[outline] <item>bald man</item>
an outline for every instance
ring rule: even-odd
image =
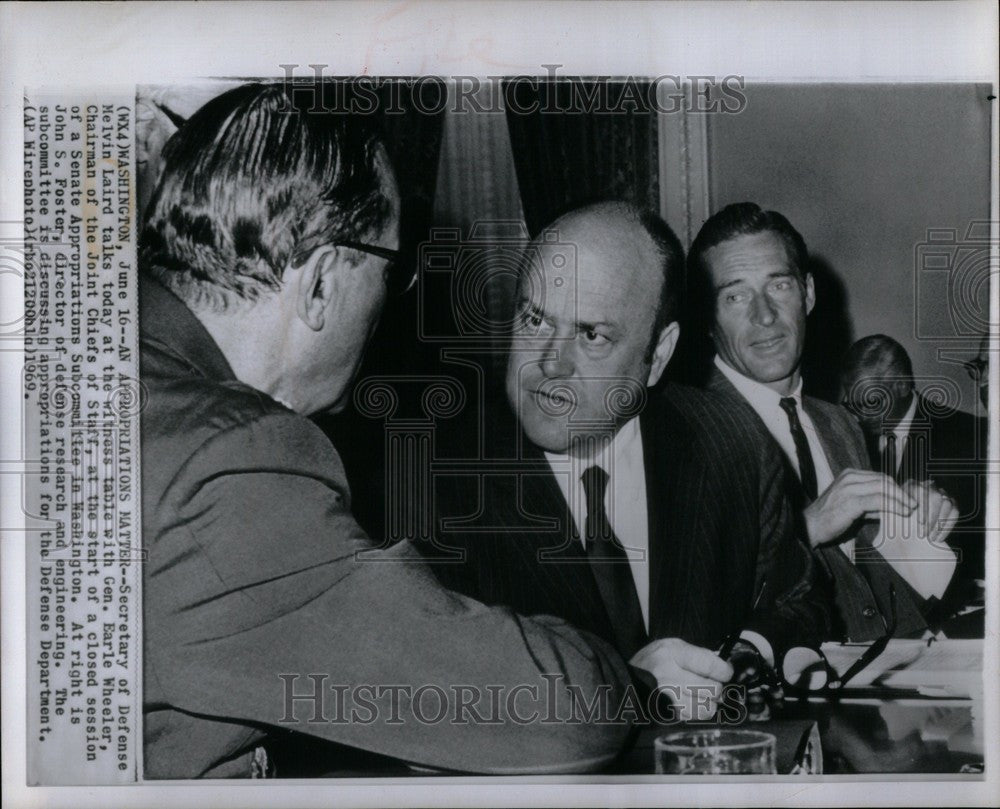
[[[986,496],[987,421],[956,408],[957,402],[941,402],[918,391],[910,357],[901,343],[886,335],[876,334],[861,338],[850,347],[843,361],[841,375],[844,405],[855,415],[865,436],[873,468],[902,484],[909,480],[931,481],[951,498],[960,516],[946,543],[959,552],[957,568],[942,564],[926,566],[943,594],[935,611],[938,621],[981,599],[981,586],[975,583],[984,579],[984,523]]]
[[[686,714],[700,693],[710,695],[695,715],[711,713],[720,688],[751,661],[765,671],[789,646],[822,638],[827,620],[824,598],[814,591],[814,572],[807,547],[796,539],[778,451],[759,426],[732,418],[731,409],[710,394],[670,384],[653,395],[678,340],[677,309],[684,255],[676,236],[659,217],[620,202],[579,209],[555,221],[531,246],[519,279],[505,386],[516,423],[510,443],[498,442],[487,456],[505,464],[502,470],[469,477],[469,486],[481,486],[484,510],[474,521],[478,529],[459,538],[467,562],[438,568],[448,585],[521,612],[557,614],[612,641],[632,665],[678,687],[670,694]],[[488,434],[505,435],[500,419],[493,419]]]

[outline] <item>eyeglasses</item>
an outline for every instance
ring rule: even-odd
[[[362,252],[382,258],[388,261],[385,271],[387,293],[391,296],[397,296],[403,294],[413,287],[417,277],[416,267],[403,251],[396,250],[354,241],[337,242],[337,245]]]
[[[869,664],[885,651],[896,630],[897,624],[897,601],[895,587],[890,582],[889,591],[891,618],[887,625],[885,634],[869,646],[863,654],[837,679],[830,683],[832,688],[842,688],[861,671],[865,669]]]
[[[978,382],[982,379],[988,367],[988,360],[982,357],[976,357],[975,359],[965,362],[964,366],[970,377]]]
[[[839,674],[827,660],[821,650],[812,650],[811,664],[795,674],[797,681],[809,681],[816,675],[819,681],[812,685],[802,685],[791,680],[789,670],[783,670],[784,688],[792,693],[807,694],[825,693],[841,689],[885,651],[897,628],[897,599],[894,585],[889,584],[890,618],[886,625],[885,633],[870,645],[864,652],[843,674]]]

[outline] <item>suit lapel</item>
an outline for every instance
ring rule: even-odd
[[[690,605],[690,569],[693,547],[697,543],[696,530],[697,509],[686,500],[693,495],[692,488],[700,486],[700,474],[687,437],[677,428],[678,418],[665,407],[650,406],[640,417],[646,483],[650,585],[649,600],[650,638],[678,634],[680,628],[687,625]]]
[[[731,397],[735,396],[741,399],[743,398],[732,384],[721,372],[713,363],[713,365],[705,388],[713,392]]]
[[[837,475],[844,468],[856,466],[863,460],[855,456],[853,436],[845,429],[843,424],[816,404],[816,400],[811,397],[803,396],[802,401],[803,408],[815,425],[823,449],[831,468],[833,475]],[[745,404],[749,411],[762,423],[761,419],[733,385],[717,368],[713,367],[707,387],[711,390],[737,399]]]
[[[544,564],[550,561],[581,555],[577,548],[575,527],[571,512],[553,473],[543,453],[532,445],[526,443],[524,453],[526,463],[520,477],[517,494],[518,512],[523,521],[526,516],[534,519],[538,525],[536,546],[539,556],[538,561]]]
[[[828,415],[826,410],[816,406],[815,400],[810,397],[803,397],[803,408],[813,422],[833,475],[835,476],[842,470],[849,467],[867,466],[867,459],[858,458],[853,450],[854,444],[852,436],[838,420]]]
[[[504,499],[513,524],[525,527],[516,530],[519,554],[526,570],[532,570],[533,576],[524,581],[523,587],[534,588],[534,592],[526,594],[527,603],[541,606],[540,611],[554,613],[613,642],[615,634],[584,550],[580,542],[569,506],[543,453],[525,439],[522,468],[512,489]]]

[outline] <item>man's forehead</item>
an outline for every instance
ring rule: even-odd
[[[709,248],[705,254],[705,263],[716,277],[738,275],[745,272],[791,273],[796,275],[800,274],[789,254],[786,245],[779,235],[772,231],[763,231],[758,233],[737,235]]]
[[[887,373],[884,369],[859,369],[853,376],[848,375],[846,380],[856,387],[865,387],[882,385],[891,380],[891,375]]]
[[[533,244],[529,247],[527,255],[527,271],[532,277],[532,281],[543,281],[547,284],[561,286],[569,282],[576,282],[579,259],[579,246],[574,243],[557,242]]]
[[[597,223],[587,231],[577,227],[555,231],[555,236],[545,241],[535,241],[528,249],[525,274],[531,274],[533,284],[543,282],[547,286],[563,287],[567,283],[584,287],[628,288],[644,284],[654,287],[662,274],[655,249],[645,232],[623,227],[617,230],[608,227],[608,223]]]

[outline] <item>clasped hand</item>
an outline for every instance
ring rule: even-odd
[[[632,657],[630,664],[647,680],[651,680],[657,690],[670,696],[679,721],[708,721],[715,715],[721,704],[733,705],[737,709],[733,715],[755,714],[768,700],[774,708],[780,706],[782,695],[775,672],[754,646],[746,641],[738,641],[725,659],[708,649],[691,644],[678,638],[666,638],[651,642]]]
[[[901,518],[915,517],[924,535],[932,544],[942,540],[950,533],[959,515],[954,502],[946,493],[930,482],[909,481],[901,486],[882,473],[857,469],[846,469],[841,471],[830,486],[803,511],[810,544],[815,547],[852,538],[848,530],[856,520],[892,517]]]

